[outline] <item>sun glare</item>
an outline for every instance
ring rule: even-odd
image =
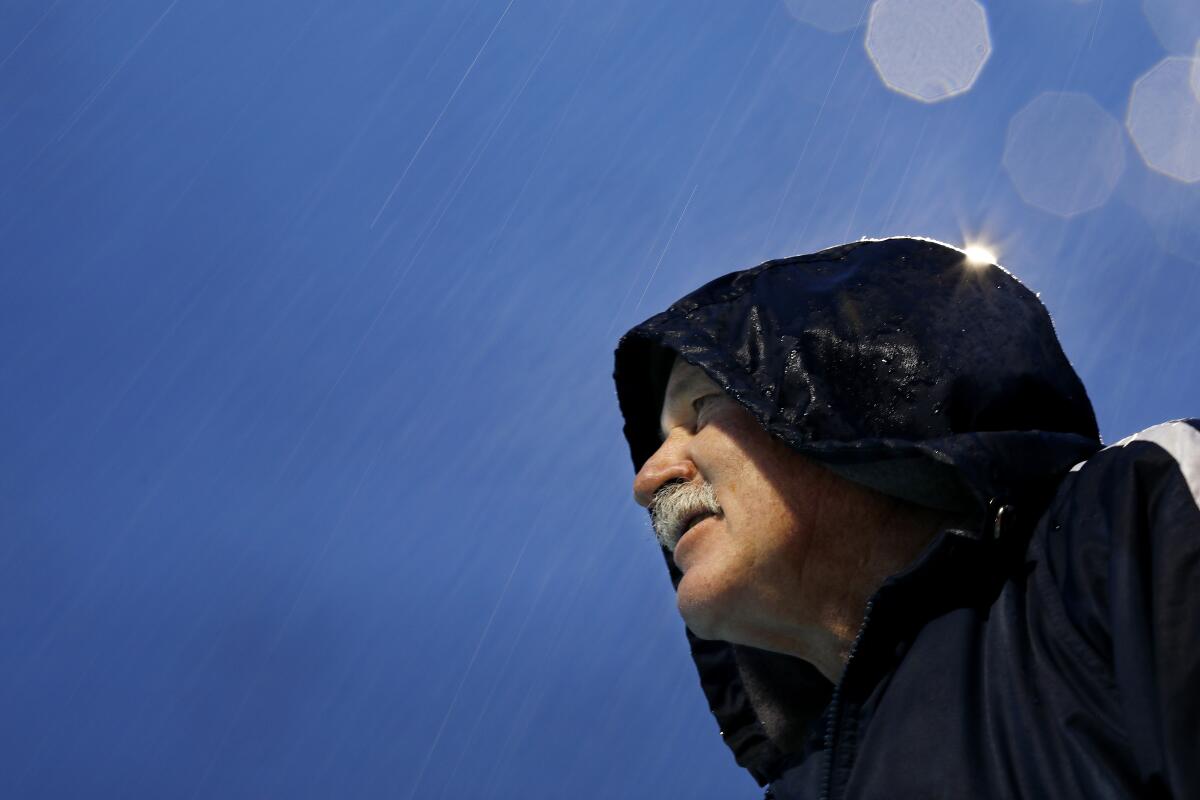
[[[996,263],[996,255],[991,249],[977,244],[969,244],[964,248],[964,252],[968,261],[975,265],[979,265],[992,264]]]

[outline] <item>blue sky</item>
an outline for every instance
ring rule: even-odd
[[[1130,100],[1136,82],[1167,58],[1192,57],[1187,0],[985,2],[989,54],[966,92],[928,104],[889,90],[869,58],[865,25],[834,33],[802,22],[819,0],[666,3],[455,0],[440,3],[187,0],[7,2],[0,11],[0,746],[0,796],[36,798],[97,797],[760,797],[724,749],[697,685],[664,567],[630,491],[632,476],[609,374],[619,333],[708,279],[765,260],[868,236],[916,233],[958,244],[981,240],[1046,302],[1110,441],[1168,418],[1197,415],[1200,189],[1147,166],[1144,149],[1177,171],[1200,161],[1200,138],[1179,138],[1194,98],[1156,94],[1141,117]]]

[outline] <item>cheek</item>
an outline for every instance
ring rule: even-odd
[[[800,521],[795,509],[781,495],[776,486],[760,473],[743,465],[742,469],[735,472],[724,483],[714,485],[730,526],[736,544],[761,551],[778,547],[787,532],[799,526]]]
[[[726,514],[728,540],[722,543],[725,548],[719,566],[729,573],[724,576],[722,593],[731,596],[735,588],[745,597],[772,596],[799,586],[813,540],[802,509],[784,499],[775,485],[759,475],[744,478],[738,482],[739,491],[731,492]],[[711,566],[715,569],[719,565],[715,557]]]

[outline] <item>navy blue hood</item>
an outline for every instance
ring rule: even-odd
[[[1059,346],[1049,315],[1037,297],[1000,266],[968,264],[964,252],[928,239],[897,238],[851,243],[809,255],[776,260],[715,279],[629,331],[618,345],[614,378],[634,466],[638,470],[659,446],[659,412],[674,355],[702,368],[722,388],[747,408],[771,435],[843,475],[884,492],[932,508],[965,513],[1021,495],[1031,487],[1058,476],[1099,447],[1099,433],[1087,393]]]

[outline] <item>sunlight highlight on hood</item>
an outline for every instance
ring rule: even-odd
[[[962,249],[969,263],[979,266],[997,263],[997,257],[994,251],[985,245],[977,243],[969,243]]]

